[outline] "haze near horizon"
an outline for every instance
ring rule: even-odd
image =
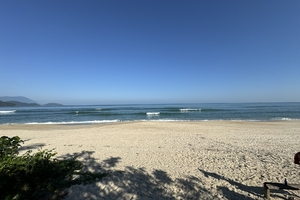
[[[56,102],[64,104],[103,104],[126,103],[207,103],[248,102],[300,102],[300,56],[300,2],[295,0],[287,1],[220,1],[100,1],[0,1],[0,56],[0,69],[1,73],[0,96],[25,96],[40,103]]]

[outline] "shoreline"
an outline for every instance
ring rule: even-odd
[[[200,123],[207,124],[222,124],[226,123],[231,124],[258,124],[256,125],[263,124],[291,124],[300,123],[300,119],[295,119],[291,120],[270,120],[266,121],[262,120],[185,120],[187,121],[181,120],[147,120],[125,121],[110,122],[96,123],[37,123],[31,124],[33,123],[17,124],[0,124],[0,130],[12,130],[16,129],[19,130],[26,129],[30,130],[59,129],[70,129],[83,128],[100,127],[110,125],[130,124],[135,123],[156,123],[160,124],[167,123],[171,123],[194,124],[202,124]]]
[[[90,185],[75,185],[68,189],[68,199],[194,199],[263,199],[263,182],[282,182],[286,178],[289,183],[299,183],[299,166],[293,163],[293,155],[299,151],[300,137],[300,121],[269,121],[265,122],[225,121],[177,122],[160,122],[149,121],[145,122],[126,122],[103,124],[81,125],[0,125],[0,135],[13,136],[17,135],[26,142],[22,145],[22,151],[31,150],[35,153],[39,148],[56,150],[58,159],[78,154],[78,159],[83,161],[88,171],[97,172],[106,172],[110,175]],[[291,197],[300,197],[300,191],[287,191],[278,193],[271,193],[272,199],[279,199]]]

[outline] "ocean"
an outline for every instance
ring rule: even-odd
[[[0,107],[0,124],[87,124],[108,123],[132,121],[206,121],[215,120],[248,121],[263,121],[300,120],[300,103],[201,103],[199,104],[143,104],[109,105],[97,105],[75,106],[49,107]]]

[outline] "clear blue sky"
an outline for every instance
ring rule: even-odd
[[[206,0],[184,1],[173,0],[129,1],[91,0],[87,1],[63,0],[38,0],[34,1],[0,0],[0,96],[25,96],[41,103],[56,102],[66,104],[146,103],[175,103],[234,102],[267,102],[300,101],[300,0],[271,0],[267,1],[255,0]]]

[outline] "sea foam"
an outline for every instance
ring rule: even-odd
[[[146,112],[147,116],[156,116],[160,115],[160,112],[147,112],[147,114]]]
[[[16,110],[11,110],[7,111],[0,111],[0,114],[12,114],[16,112]]]
[[[185,109],[180,109],[181,112],[186,112],[197,111],[201,111],[201,109],[197,109],[187,108],[183,108]]]
[[[113,123],[121,121],[119,120],[96,120],[92,121],[77,121],[61,122],[36,122],[24,123],[27,124],[32,125],[36,124],[45,125],[49,125],[54,124],[52,125],[61,124],[63,125],[64,124],[68,125],[69,124],[75,124],[73,125],[80,124],[94,124],[109,123]]]

